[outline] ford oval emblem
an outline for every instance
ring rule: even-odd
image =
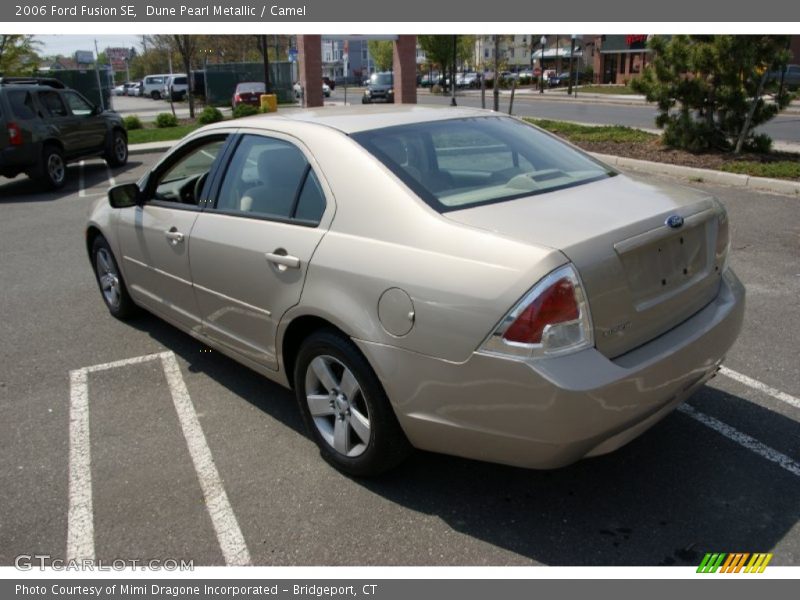
[[[677,229],[683,226],[684,222],[684,218],[679,215],[671,215],[666,219],[665,224],[671,228]]]

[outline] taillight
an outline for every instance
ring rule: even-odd
[[[236,93],[234,99],[236,102],[240,102],[241,100],[241,95],[237,93],[237,95]]]
[[[23,139],[22,132],[20,128],[17,124],[13,122],[9,122],[7,125],[7,129],[10,145],[23,145]]]
[[[568,264],[552,272],[544,278],[512,309],[486,341],[481,349],[489,352],[531,358],[559,355],[577,351],[594,345],[589,309],[581,282],[574,267]]]

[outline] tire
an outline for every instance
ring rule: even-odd
[[[91,254],[92,264],[96,278],[103,300],[111,315],[120,320],[126,320],[138,313],[138,308],[129,295],[126,285],[110,247],[103,235],[98,235],[93,242]]]
[[[370,101],[366,96],[362,96],[362,104],[369,104],[370,102]]]
[[[401,428],[380,382],[365,358],[350,340],[334,330],[319,330],[303,341],[295,361],[294,387],[301,414],[311,437],[317,444],[324,459],[345,474],[362,477],[376,476],[396,466],[410,454],[411,447]]]
[[[31,174],[33,179],[43,182],[51,189],[59,189],[66,183],[66,163],[64,159],[63,153],[59,147],[53,144],[47,144],[43,149],[40,162]]]
[[[126,164],[128,160],[128,145],[126,136],[121,130],[112,130],[110,136],[104,158],[110,167],[120,167]]]
[[[160,92],[156,91],[152,91],[154,92],[151,92],[151,98],[154,100],[159,100],[161,99],[161,95]]]

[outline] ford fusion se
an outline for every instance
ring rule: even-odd
[[[139,182],[116,186],[94,207],[86,228],[86,244],[106,306],[112,315],[124,320],[144,308],[266,377],[294,390],[304,421],[325,459],[349,475],[374,475],[396,465],[415,448],[530,468],[554,468],[619,448],[662,419],[714,375],[742,327],[745,290],[728,265],[729,223],[722,204],[702,191],[628,177],[542,130],[514,118],[473,109],[391,106],[329,108],[216,123],[192,133],[167,153]]]

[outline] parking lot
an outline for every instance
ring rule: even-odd
[[[800,199],[690,182],[717,195],[728,207],[732,226],[732,265],[749,290],[744,329],[722,372],[690,400],[688,405],[621,450],[556,471],[529,471],[420,452],[398,469],[377,480],[352,480],[329,468],[305,434],[293,395],[148,314],[126,324],[110,317],[101,300],[86,254],[82,228],[90,206],[115,182],[133,180],[155,161],[157,155],[134,155],[127,166],[111,173],[100,160],[70,167],[65,189],[47,193],[25,177],[0,181],[0,359],[0,451],[0,564],[12,564],[18,554],[81,555],[91,552],[100,559],[187,559],[198,565],[698,565],[705,552],[774,552],[773,565],[800,565],[800,359]]]

